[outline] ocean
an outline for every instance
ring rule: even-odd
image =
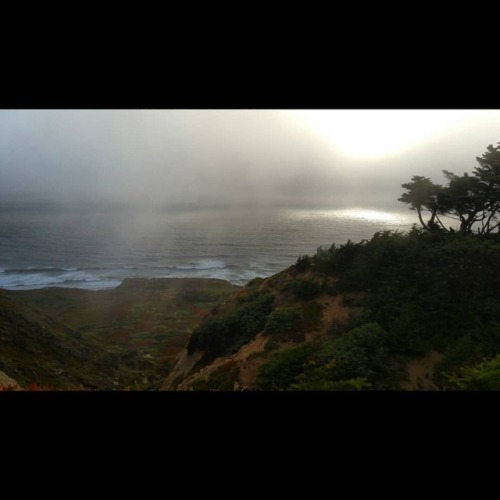
[[[371,238],[375,232],[383,230],[408,230],[417,221],[414,213],[404,209],[398,212],[360,209],[323,210],[285,209],[219,209],[175,210],[144,208],[126,208],[73,210],[49,208],[3,207],[0,211],[0,288],[15,290],[33,289],[51,286],[79,288],[94,290],[117,287],[125,278],[196,277],[217,278],[227,280],[234,284],[243,285],[255,277],[267,277],[295,263],[299,255],[315,253],[318,246],[326,246]]]

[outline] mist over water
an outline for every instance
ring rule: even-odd
[[[460,175],[476,167],[476,156],[499,140],[500,110],[0,110],[0,288],[21,289],[57,286],[96,289],[114,287],[129,277],[216,277],[242,285],[257,276],[266,277],[293,264],[300,254],[314,254],[318,246],[369,239],[377,231],[389,229],[408,230],[417,218],[396,200],[402,193],[402,185],[414,175],[429,176],[435,183],[443,182],[442,168]]]
[[[416,219],[410,211],[392,212],[360,209],[322,210],[245,208],[224,209],[180,210],[130,207],[86,210],[73,210],[12,208],[0,210],[0,287],[15,290],[39,288],[49,286],[100,289],[117,287],[125,278],[194,277],[220,278],[241,285],[256,277],[267,277],[293,264],[300,254],[314,254],[318,246],[337,244],[371,238],[376,231],[390,229],[409,230]]]

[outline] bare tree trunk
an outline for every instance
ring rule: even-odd
[[[421,210],[420,207],[418,207],[416,208],[418,216],[418,217],[421,223],[424,228],[425,229],[429,229],[429,228],[425,223],[422,218]]]
[[[436,213],[436,219],[443,230],[447,231],[448,233],[449,231],[449,229],[446,229],[446,228],[440,220],[438,216],[437,215]]]

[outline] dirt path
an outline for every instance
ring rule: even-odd
[[[334,319],[342,323],[346,321],[349,315],[349,309],[344,305],[343,305],[341,296],[337,296],[333,297],[328,295],[323,295],[317,301],[324,306],[323,315],[323,320],[325,329],[328,329]]]
[[[401,384],[402,389],[407,390],[437,390],[438,388],[433,382],[432,380],[436,364],[442,359],[443,355],[435,351],[431,351],[422,357],[414,360],[409,363],[407,368],[408,372],[409,380]]]
[[[3,387],[8,388],[18,386],[18,382],[11,378],[6,374],[2,371],[0,371],[0,387]]]
[[[243,387],[247,387],[254,384],[258,369],[267,361],[261,358],[256,358],[248,359],[253,353],[263,352],[267,338],[261,333],[251,342],[242,347],[235,355],[235,360],[239,362],[240,370],[240,385]]]
[[[229,356],[216,358],[211,364],[205,367],[183,380],[176,389],[179,390],[189,390],[195,380],[208,376],[222,366],[237,362],[240,368],[239,384],[244,387],[253,383],[256,374],[260,366],[264,361],[253,358],[249,359],[252,354],[263,351],[267,338],[261,334],[256,335],[256,338],[243,346],[234,354]],[[176,366],[175,374],[179,374]],[[188,369],[185,373],[189,373]],[[182,364],[180,359],[179,364]]]
[[[190,356],[188,353],[187,349],[184,349],[181,354],[174,368],[170,374],[165,382],[161,385],[161,390],[171,390],[174,382],[177,378],[186,376],[192,369],[202,356],[202,352],[197,352]]]

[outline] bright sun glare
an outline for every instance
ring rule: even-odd
[[[373,210],[361,209],[344,209],[346,210],[337,211],[337,213],[344,217],[347,217],[353,219],[358,219],[370,221],[380,221],[393,222],[397,220],[397,215],[386,212]]]
[[[364,158],[385,156],[402,151],[449,129],[461,119],[477,111],[471,110],[342,110],[300,110],[296,111],[300,119],[308,126],[323,136],[337,150],[346,156]]]

